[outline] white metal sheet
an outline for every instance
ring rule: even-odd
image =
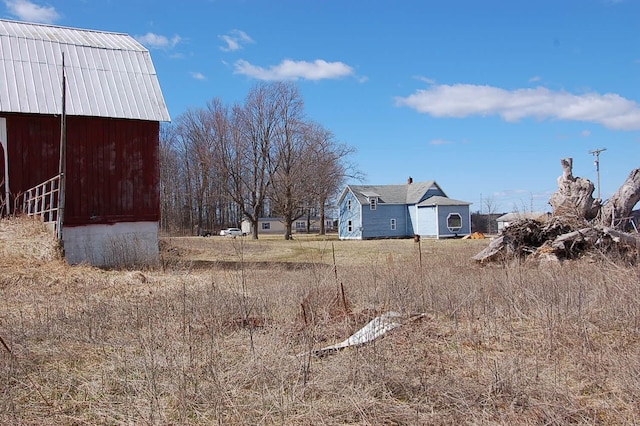
[[[64,52],[68,86],[67,99],[67,111],[69,115],[81,115],[161,121],[166,121],[170,119],[149,51],[129,35],[123,34],[26,23],[0,19],[0,112],[16,112],[50,114],[60,114],[62,52]]]

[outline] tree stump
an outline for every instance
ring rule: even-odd
[[[503,229],[499,237],[492,240],[489,246],[475,256],[475,260],[482,263],[512,257],[526,257],[531,254],[541,259],[573,259],[578,258],[589,252],[609,255],[628,263],[637,263],[640,253],[640,236],[621,231],[640,198],[640,169],[633,170],[625,182],[607,202],[603,205],[600,199],[593,199],[594,185],[590,180],[572,176],[572,158],[561,159],[563,175],[558,178],[558,190],[551,196],[549,203],[553,208],[553,218],[545,223],[529,220],[520,220]]]
[[[561,159],[561,163],[563,170],[563,175],[557,179],[559,189],[550,197],[549,203],[553,208],[553,215],[572,217],[589,220],[596,218],[601,208],[601,199],[593,199],[593,193],[595,188],[593,183],[587,179],[573,176],[572,171],[572,158]]]
[[[630,217],[633,209],[640,199],[640,169],[634,169],[623,184],[602,208],[602,222],[606,225],[614,228],[618,228],[622,226],[623,219]]]

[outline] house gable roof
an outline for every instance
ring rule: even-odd
[[[0,85],[0,112],[44,114],[60,114],[62,110],[62,60],[64,52],[65,71],[67,83],[66,110],[67,115],[91,116],[159,121],[171,121],[149,51],[127,34],[70,28],[5,20],[0,19],[0,81],[9,83]]]
[[[423,201],[429,190],[434,189],[443,194],[445,193],[434,180],[423,182],[417,182],[395,185],[348,185],[340,198],[340,202],[349,190],[352,192],[360,204],[368,204],[371,197],[378,197],[378,203],[387,204],[399,204],[406,205],[417,204]]]
[[[470,205],[471,203],[464,201],[457,200],[446,197],[440,196],[432,196],[423,201],[418,204],[418,207],[435,206],[459,206]]]

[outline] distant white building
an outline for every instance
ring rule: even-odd
[[[551,214],[547,212],[511,212],[513,213],[508,213],[501,216],[496,219],[498,230],[500,232],[507,227],[512,223],[520,220],[529,219],[541,221],[545,221],[549,218]]]
[[[270,217],[266,218],[258,218],[258,235],[263,234],[284,234],[285,228],[283,219],[279,217]],[[309,224],[306,217],[295,220],[292,224],[292,231],[296,233],[319,232],[320,228],[320,219],[317,217],[312,217]],[[251,222],[246,219],[242,221],[241,227],[242,231],[248,234],[252,234],[253,231]],[[334,226],[334,220],[330,218],[325,218],[325,231],[330,232],[335,231]],[[309,229],[306,227],[310,225]]]

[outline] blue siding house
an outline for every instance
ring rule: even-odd
[[[410,177],[406,184],[396,185],[348,185],[341,194],[338,204],[339,208],[338,234],[340,239],[402,238],[418,235],[435,238],[457,237],[471,234],[470,203],[449,198],[435,181],[421,182],[414,183]]]

